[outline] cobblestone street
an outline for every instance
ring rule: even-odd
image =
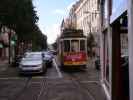
[[[88,66],[87,70],[85,71],[79,70],[81,71],[72,71],[74,72],[63,71],[58,68],[58,66],[53,65],[53,67],[52,68],[48,68],[47,72],[43,75],[39,75],[35,76],[36,75],[30,76],[18,76],[17,72],[17,68],[13,67],[11,68],[10,66],[10,71],[7,70],[8,73],[5,72],[7,71],[3,71],[2,74],[0,72],[0,90],[1,88],[0,95],[0,100],[106,100],[103,90],[101,86],[100,79],[100,72],[95,69],[94,66]]]

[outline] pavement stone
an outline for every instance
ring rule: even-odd
[[[4,71],[8,68],[9,64],[8,65],[8,60],[0,60],[0,72]]]
[[[81,83],[83,87],[84,86],[95,99],[93,100],[107,100],[107,99],[103,90],[100,83],[94,83],[96,82],[92,83]]]
[[[82,71],[69,73],[67,72],[62,71],[60,72],[64,75],[63,76],[62,78],[57,77],[55,78],[48,78],[47,76],[52,77],[53,75],[53,77],[58,75],[58,74],[54,72],[56,71],[53,66],[50,70],[49,68],[47,74],[46,72],[46,78],[45,75],[40,77],[21,77],[14,79],[0,79],[0,90],[1,88],[0,95],[0,100],[107,100],[100,82],[100,71],[96,70],[93,62],[87,64],[89,66],[86,71]],[[13,74],[16,70],[15,68],[9,67],[7,71],[7,73],[4,72],[3,73],[7,74],[7,76],[4,76],[5,77],[9,76]],[[2,77],[1,74],[0,72],[0,77]],[[17,73],[16,76],[17,78]]]

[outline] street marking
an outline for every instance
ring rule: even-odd
[[[80,81],[80,83],[98,83],[99,85],[100,81]]]
[[[59,77],[55,76],[57,77],[45,77],[43,78],[50,79],[57,79],[62,77],[57,76]]]
[[[105,84],[102,83],[102,86],[106,95],[106,96],[108,99],[109,100],[110,100],[111,97],[105,85]]]
[[[22,79],[26,79],[28,78],[16,77],[2,77],[4,78],[0,78],[0,80],[8,80],[12,79],[13,80]]]
[[[63,76],[59,69],[57,64],[55,60],[56,59],[53,59],[53,63],[58,73],[60,79],[61,78],[63,77]]]
[[[28,77],[23,78],[21,77],[2,77],[4,78],[0,78],[0,80],[14,80],[23,79],[27,79]],[[59,77],[60,76],[52,77],[45,77],[42,76],[38,77],[32,77],[32,79],[58,79]],[[61,77],[62,77],[62,76],[61,75]]]
[[[46,79],[58,79],[59,77],[60,76],[50,77],[46,76],[46,77],[41,76],[39,77],[32,77],[32,79],[43,79],[41,78]]]
[[[2,73],[2,71],[6,71],[8,69],[6,68],[1,68],[0,72],[1,71]]]

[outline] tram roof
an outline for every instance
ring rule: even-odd
[[[79,29],[78,30],[76,29],[66,29],[64,30],[63,31],[61,37],[62,38],[71,38],[69,37],[76,38],[81,38],[79,37],[84,38],[87,37],[83,34],[83,30]]]

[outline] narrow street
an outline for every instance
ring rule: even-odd
[[[48,68],[46,73],[42,75],[24,76],[20,76],[19,77],[18,72],[16,67],[10,67],[0,73],[0,87],[1,91],[0,92],[0,96],[1,100],[106,100],[103,90],[102,90],[99,78],[100,74],[94,67],[95,66],[88,66],[87,70],[81,71],[83,70],[70,72],[68,71],[60,70],[60,69],[57,65],[57,64],[54,59],[53,61],[53,66],[50,68]]]

